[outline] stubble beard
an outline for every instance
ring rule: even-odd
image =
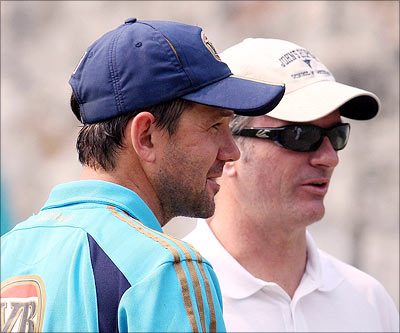
[[[159,172],[155,180],[154,185],[160,204],[162,210],[165,223],[174,217],[178,216],[182,216],[200,218],[207,218],[212,216],[215,210],[214,195],[207,190],[206,176],[204,176],[204,182],[199,184],[199,177],[201,177],[201,172],[199,172],[198,163],[187,159],[179,152],[174,149],[169,149],[162,164],[163,168]]]
[[[201,192],[195,190],[189,180],[184,182],[179,182],[179,179],[175,179],[170,175],[164,174],[160,176],[158,183],[158,195],[165,221],[168,221],[174,217],[178,216],[182,216],[200,218],[208,218],[214,214],[215,206],[214,199],[210,195],[205,186]]]

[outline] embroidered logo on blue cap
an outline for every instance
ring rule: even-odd
[[[208,40],[208,38],[205,34],[203,30],[201,33],[201,38],[203,42],[206,47],[214,57],[216,59],[219,61],[221,61],[221,59],[218,54],[215,48],[212,43]]]

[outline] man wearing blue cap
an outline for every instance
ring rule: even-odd
[[[2,237],[1,288],[1,331],[106,332],[224,331],[219,285],[210,264],[192,247],[163,233],[161,227],[176,215],[208,218],[214,213],[214,195],[220,190],[215,178],[220,177],[225,163],[239,159],[239,151],[231,136],[228,124],[234,113],[255,117],[269,112],[278,104],[284,93],[283,84],[274,85],[234,77],[226,64],[222,62],[201,28],[178,23],[129,19],[123,25],[107,33],[89,47],[70,79],[72,89],[71,106],[75,115],[83,124],[77,142],[78,157],[84,167],[81,180],[55,186],[41,211]]]

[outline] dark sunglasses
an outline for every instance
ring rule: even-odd
[[[350,130],[350,124],[346,123],[342,123],[329,128],[323,128],[318,126],[307,124],[296,124],[273,128],[258,128],[260,127],[245,128],[233,133],[233,135],[240,136],[253,137],[263,139],[271,140],[280,146],[289,150],[300,152],[309,152],[316,151],[322,143],[325,136],[328,137],[333,148],[336,151],[343,149],[346,145],[348,141]]]

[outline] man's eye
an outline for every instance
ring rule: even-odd
[[[223,123],[217,123],[213,125],[212,128],[218,129],[222,124]]]

